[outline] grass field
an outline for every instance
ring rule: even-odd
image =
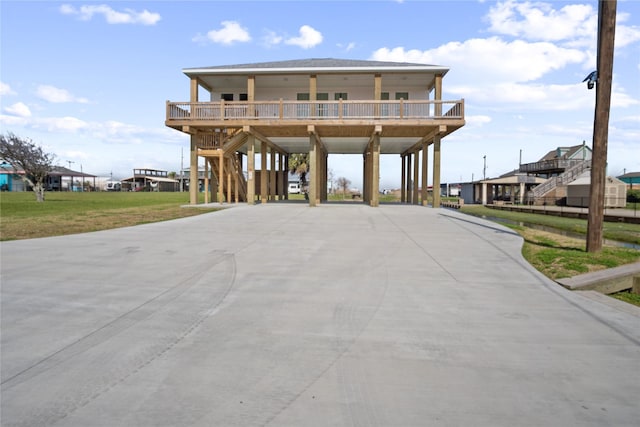
[[[167,220],[196,215],[216,209],[203,207],[186,209],[181,206],[189,203],[189,193],[124,192],[46,192],[46,202],[37,203],[32,192],[9,192],[0,194],[0,240],[11,240],[64,235],[122,227]]]
[[[501,218],[519,222],[542,225],[562,230],[586,235],[587,231],[587,220],[538,214],[506,211],[494,209],[479,205],[465,205],[460,208],[460,212],[476,216],[481,216]],[[604,238],[629,243],[640,244],[640,224],[633,224],[613,222],[604,222],[603,227],[603,232]]]

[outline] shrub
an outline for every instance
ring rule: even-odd
[[[627,191],[627,202],[630,203],[636,203],[640,202],[640,190],[631,189]]]

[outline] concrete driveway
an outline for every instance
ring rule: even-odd
[[[433,426],[637,426],[640,419],[640,317],[566,291],[538,274],[520,257],[521,238],[506,228],[449,210],[407,206],[325,205],[315,208],[290,203],[238,207],[180,220],[88,234],[1,243],[2,370],[1,417],[2,426]]]

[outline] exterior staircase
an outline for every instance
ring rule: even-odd
[[[234,156],[226,156],[223,158],[224,166],[224,173],[225,177],[222,182],[218,182],[220,167],[220,159],[216,157],[211,158],[213,179],[218,183],[219,187],[222,191],[223,196],[226,198],[230,195],[230,200],[226,200],[227,203],[238,202],[247,202],[247,183],[244,174],[240,169],[238,159]],[[229,172],[231,175],[231,180],[228,179]]]
[[[543,198],[553,191],[557,193],[558,187],[563,187],[572,182],[585,171],[591,168],[591,160],[584,160],[573,165],[558,176],[552,177],[543,183],[532,189],[533,201]]]

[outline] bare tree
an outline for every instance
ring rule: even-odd
[[[43,151],[42,147],[38,146],[29,138],[23,139],[10,132],[5,135],[0,135],[0,157],[10,164],[16,173],[20,167],[25,173],[19,176],[32,188],[38,202],[44,202],[45,196],[45,188],[44,183],[46,178],[53,168],[54,155]]]
[[[344,177],[339,177],[336,181],[338,188],[340,188],[342,192],[343,200],[345,197],[345,195],[351,183],[351,181]]]

